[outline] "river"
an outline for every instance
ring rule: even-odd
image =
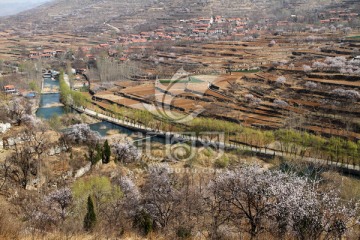
[[[71,109],[68,108],[61,104],[60,99],[60,93],[51,93],[47,94],[42,94],[40,100],[40,105],[36,113],[37,117],[47,120],[54,116],[60,116],[67,113],[71,112]],[[140,138],[136,136],[137,133],[129,129],[106,121],[102,121],[94,124],[89,125],[92,130],[98,132],[102,136],[107,136],[110,130],[115,130],[120,133],[125,134],[134,139],[135,140]],[[44,87],[47,88],[54,88],[54,89],[59,87],[59,80],[54,81],[49,78],[44,78]],[[164,143],[164,139],[156,137],[152,137],[152,141],[157,142]]]

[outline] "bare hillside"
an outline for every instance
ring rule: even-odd
[[[235,1],[231,0],[165,0],[161,1],[153,0],[125,0],[121,1],[111,0],[56,0],[37,8],[6,19],[2,24],[3,29],[11,24],[16,23],[19,28],[34,31],[34,29],[40,31],[69,32],[87,34],[100,33],[110,29],[118,31],[135,32],[141,30],[153,29],[162,25],[169,26],[176,21],[193,17],[209,17],[212,15],[220,15],[230,17],[248,17],[255,20],[270,18],[286,18],[293,14],[304,15],[307,19],[316,18],[317,12],[329,7],[336,7],[345,6],[350,9],[357,8],[359,4],[357,1],[345,0],[321,0],[317,1],[305,0],[239,0]]]

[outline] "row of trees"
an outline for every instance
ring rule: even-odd
[[[232,135],[241,132],[244,128],[239,124],[226,121],[208,118],[201,118],[199,117],[192,120],[187,127],[187,130],[194,132],[198,137],[201,132],[218,132],[225,133],[228,135]]]
[[[149,128],[159,131],[159,130],[171,132],[180,130],[181,132],[181,126],[179,126],[170,121],[167,121],[163,119],[158,119],[155,115],[148,111],[134,109],[122,108],[117,105],[118,104],[114,104],[109,107],[108,112],[105,112],[105,114],[118,119],[132,122],[135,124],[137,123]]]
[[[134,122],[139,122],[147,127],[160,130],[169,131],[179,131],[193,132],[198,136],[206,132],[215,132],[224,133],[226,140],[235,140],[249,145],[255,148],[268,148],[270,144],[278,142],[280,147],[273,146],[276,150],[296,156],[304,157],[305,156],[330,160],[336,162],[346,163],[356,165],[360,163],[357,160],[360,155],[360,143],[355,142],[337,137],[333,137],[329,139],[305,132],[294,130],[288,130],[266,131],[243,127],[239,124],[226,121],[199,117],[193,120],[186,126],[174,126],[170,123],[166,123],[156,119],[150,112],[124,109],[113,105],[111,108],[112,116],[125,120],[133,120]],[[280,107],[285,107],[289,105],[286,102],[279,100],[275,100],[274,104]],[[343,93],[352,96],[358,94],[347,91],[340,91],[339,95]]]
[[[314,62],[312,66],[312,68],[320,71],[326,71],[337,72],[345,74],[359,74],[360,72],[360,60],[356,59],[347,60],[345,57],[341,56],[339,57],[327,57],[324,62]]]
[[[359,160],[360,154],[360,141],[356,142],[337,137],[326,138],[305,132],[298,131],[294,130],[282,129],[274,131],[265,131],[248,128],[244,128],[242,132],[233,138],[235,140],[249,145],[257,149],[261,148],[268,149],[271,144],[278,143],[279,147],[272,145],[277,150],[294,156],[303,157],[310,157],[330,160],[331,161],[356,165],[360,164]]]
[[[265,170],[255,166],[249,166],[223,172],[216,176],[210,175],[195,176],[191,174],[176,174],[167,164],[150,167],[141,188],[137,186],[132,175],[116,177],[111,180],[106,177],[93,177],[75,182],[71,190],[67,188],[56,190],[45,197],[41,202],[52,203],[50,210],[45,203],[40,207],[32,208],[31,214],[38,217],[31,218],[27,221],[40,230],[50,230],[67,222],[78,227],[77,231],[100,231],[108,237],[113,236],[118,237],[127,232],[137,232],[146,235],[152,232],[157,232],[168,238],[181,238],[185,239],[194,236],[202,236],[209,239],[257,239],[266,237],[276,239],[339,239],[347,235],[356,224],[356,219],[359,215],[356,203],[343,201],[336,192],[329,189],[325,190],[319,182],[276,170]]]
[[[60,88],[59,86],[60,92],[60,98],[61,102],[68,106],[87,107],[90,101],[85,95],[80,92],[72,90],[71,89],[69,85],[65,82],[64,77],[64,73],[62,70],[59,77],[60,84],[59,82]]]

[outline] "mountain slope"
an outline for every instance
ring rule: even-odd
[[[51,0],[29,0],[25,1],[19,0],[3,0],[1,1],[0,2],[0,16],[3,16],[15,14],[20,12],[23,11],[33,8],[42,4],[45,2],[49,1]]]
[[[162,24],[167,25],[171,25],[174,21],[194,17],[209,17],[212,15],[220,15],[230,17],[236,17],[265,18],[270,17],[275,18],[279,18],[293,14],[315,14],[319,11],[330,6],[336,7],[343,5],[348,8],[358,7],[359,3],[357,1],[343,0],[320,0],[318,1],[308,0],[210,0],[124,0],[120,1],[116,0],[56,0],[40,7],[6,19],[8,24],[16,22],[20,28],[24,28],[35,27],[43,30],[60,32],[62,31],[86,34],[97,34],[109,30],[108,24],[115,27],[121,31],[134,32],[141,30],[153,29]]]

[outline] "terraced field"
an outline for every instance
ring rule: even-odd
[[[333,94],[341,88],[345,91],[360,91],[360,78],[358,74],[339,73],[333,70],[321,70],[313,68],[310,72],[305,72],[303,65],[313,66],[316,62],[325,63],[329,57],[333,59],[341,56],[350,63],[354,52],[360,49],[354,42],[332,43],[331,47],[324,47],[324,42],[316,42],[299,41],[310,35],[301,33],[296,35],[276,36],[277,44],[271,48],[268,44],[270,36],[264,37],[253,42],[232,42],[194,43],[190,45],[171,48],[179,59],[186,59],[195,63],[211,66],[211,70],[205,66],[200,69],[204,72],[209,71],[218,73],[206,74],[196,74],[197,70],[189,72],[190,77],[183,77],[176,81],[167,79],[145,82],[120,82],[116,84],[117,88],[111,90],[111,94],[99,92],[96,96],[110,102],[115,102],[122,106],[138,109],[145,104],[161,107],[162,104],[168,105],[176,112],[191,113],[200,107],[204,110],[200,115],[226,120],[248,126],[266,129],[276,129],[286,127],[302,129],[328,136],[340,136],[355,139],[360,138],[360,107],[358,98],[352,100]],[[179,65],[171,62],[168,67],[176,70]],[[337,54],[340,44],[343,54]],[[285,78],[285,82],[279,83],[279,77]],[[329,54],[329,48],[335,52]]]

